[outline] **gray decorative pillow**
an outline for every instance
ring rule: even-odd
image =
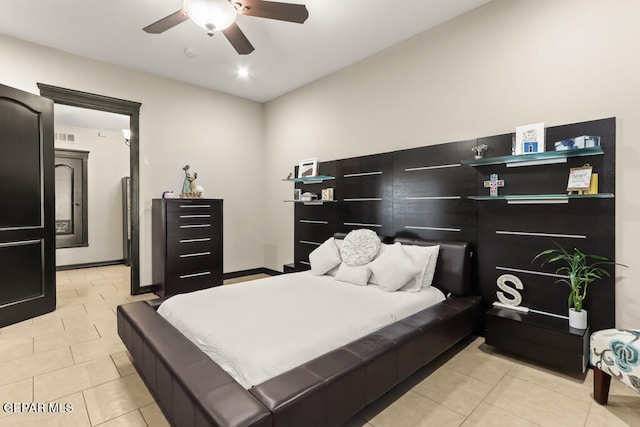
[[[380,239],[374,231],[366,229],[360,229],[349,232],[344,240],[340,249],[340,254],[343,262],[349,266],[354,267],[364,265],[372,261],[378,252],[381,246]]]

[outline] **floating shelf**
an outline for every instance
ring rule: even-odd
[[[598,155],[604,154],[602,147],[594,147],[588,148],[537,153],[504,156],[475,159],[462,160],[460,163],[474,167],[481,166],[501,164],[505,164],[509,167],[526,166],[559,163],[565,163],[569,157],[576,157]]]
[[[307,205],[321,205],[325,203],[334,203],[338,201],[336,200],[313,200],[309,201],[295,200],[284,200],[284,202],[299,203],[301,203]]]
[[[336,178],[332,176],[318,175],[317,176],[313,176],[300,178],[295,178],[283,179],[282,181],[292,182],[313,183],[318,183],[323,181],[332,180]]]
[[[567,203],[571,199],[601,198],[600,199],[614,198],[614,194],[610,193],[600,193],[596,194],[587,194],[583,195],[575,194],[545,194],[523,195],[512,195],[490,196],[468,196],[469,199],[480,201],[492,201],[505,200],[510,204],[554,204]]]

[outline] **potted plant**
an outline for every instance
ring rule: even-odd
[[[558,245],[557,249],[548,249],[535,256],[532,262],[540,258],[544,258],[541,265],[562,262],[566,264],[558,268],[554,273],[566,276],[556,281],[556,283],[565,283],[570,287],[570,291],[568,299],[569,315],[569,326],[579,329],[587,329],[587,312],[583,308],[583,302],[587,294],[587,289],[589,284],[604,277],[610,277],[609,272],[602,267],[605,265],[614,265],[616,263],[602,256],[586,254],[574,247],[574,253],[569,253],[565,249]]]

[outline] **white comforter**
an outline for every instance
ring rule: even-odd
[[[364,287],[338,281],[330,276],[314,276],[307,271],[218,287],[172,297],[159,307],[158,312],[241,384],[248,389],[325,353],[443,300],[445,296],[437,288],[429,287],[418,292],[386,292],[373,285]]]

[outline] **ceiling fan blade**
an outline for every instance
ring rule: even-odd
[[[182,9],[174,13],[151,24],[143,29],[145,32],[155,34],[163,33],[165,31],[183,22],[188,19],[185,9]]]
[[[228,27],[222,31],[225,36],[240,55],[244,55],[253,52],[254,48],[238,25],[234,22]]]
[[[308,11],[305,5],[258,0],[240,0],[231,2],[235,5],[238,4],[245,7],[243,8],[238,6],[238,13],[245,15],[272,19],[297,23],[301,24],[305,22],[309,15]]]

